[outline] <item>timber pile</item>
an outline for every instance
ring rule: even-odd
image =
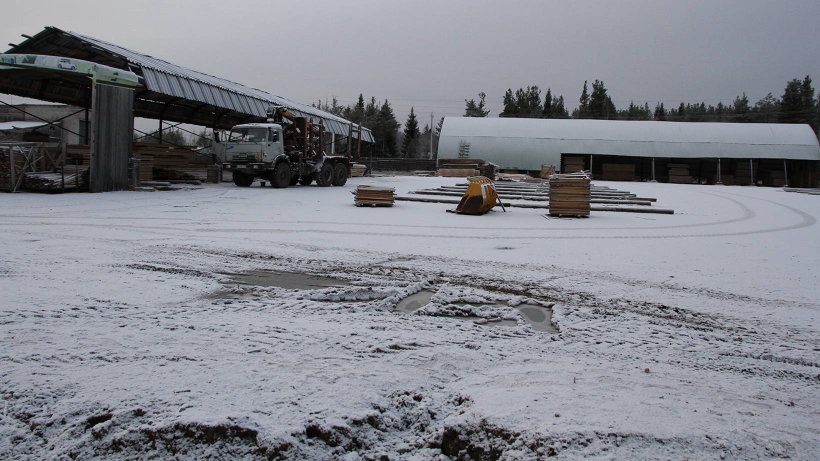
[[[604,163],[602,166],[602,180],[619,181],[635,181],[635,164],[626,164]]]
[[[64,190],[69,190],[73,191],[82,190],[87,190],[88,186],[89,168],[81,166],[67,165],[62,168],[62,171],[52,172],[26,172],[23,184],[26,190],[37,192],[60,192]]]
[[[367,170],[367,166],[363,164],[354,163],[351,167],[351,177],[360,177],[364,176]]]
[[[192,150],[173,146],[160,144],[135,142],[133,146],[132,155],[141,160],[140,179],[145,180],[161,179],[170,180],[174,179],[185,180],[207,180],[207,167],[213,164],[211,157],[200,157]],[[149,167],[151,172],[148,176]]]
[[[437,165],[438,170],[436,175],[444,177],[459,177],[484,176],[493,179],[495,176],[495,165],[480,159],[460,158],[452,158],[450,159],[439,159]]]
[[[12,175],[12,167],[11,152],[12,146],[0,146],[0,190],[11,191],[14,187]],[[15,178],[19,177],[25,164],[25,156],[18,152],[15,151],[13,171],[14,169]]]
[[[357,206],[393,206],[395,189],[391,188],[367,185],[359,185],[353,193],[354,195],[354,204]]]
[[[85,166],[90,166],[90,149],[89,145],[83,145],[78,144],[74,145],[66,145],[66,163],[74,165],[77,164]]]
[[[582,156],[566,156],[564,159],[564,171],[561,173],[574,173],[583,171],[585,167],[585,158]]]
[[[668,166],[668,173],[669,183],[684,184],[689,184],[693,183],[694,178],[690,174],[690,169],[688,164],[679,164],[669,163]]]
[[[749,162],[743,161],[738,161],[735,166],[735,185],[750,185],[752,182],[752,175],[751,166]]]
[[[551,175],[555,174],[555,167],[552,165],[542,165],[540,175],[539,177],[542,179],[548,179]]]
[[[551,216],[571,215],[578,216],[589,216],[590,210],[590,176],[585,172],[569,174],[557,174],[550,177],[549,212]]]
[[[786,186],[785,172],[782,170],[769,170],[767,175],[763,178],[763,185],[768,186],[781,187]]]

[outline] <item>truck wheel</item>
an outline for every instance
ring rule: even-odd
[[[334,167],[333,174],[333,186],[344,186],[348,178],[349,173],[347,168],[345,164],[341,163],[337,163]]]
[[[271,183],[273,187],[278,188],[283,188],[287,187],[290,183],[291,177],[291,170],[288,164],[284,162],[279,162],[275,167],[272,173],[271,178]]]
[[[311,174],[301,176],[299,179],[299,183],[306,186],[311,184],[313,181],[315,177],[315,173],[311,173]]]
[[[321,168],[316,177],[317,184],[321,187],[327,187],[331,185],[333,180],[334,173],[334,169],[332,165],[328,163],[324,163]]]
[[[233,180],[236,186],[243,187],[250,187],[254,180],[254,177],[251,175],[236,171],[233,171]]]

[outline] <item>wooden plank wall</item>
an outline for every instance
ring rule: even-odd
[[[102,192],[124,190],[128,185],[128,160],[131,154],[133,126],[133,111],[134,93],[132,89],[98,84],[92,84],[92,109],[90,143],[91,163],[89,182],[89,192]]]

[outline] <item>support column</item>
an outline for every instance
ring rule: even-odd
[[[651,162],[651,182],[658,182],[656,181],[655,172],[655,157],[652,157]]]
[[[751,183],[750,185],[754,186],[755,184],[754,176],[753,163],[753,159],[750,158],[749,160],[750,166],[750,179]]]
[[[789,185],[787,167],[787,160],[785,159],[783,160],[784,172],[784,183],[785,181],[784,187],[788,187]]]
[[[721,160],[719,157],[717,160],[717,177],[716,184],[718,185],[722,185],[721,170]]]
[[[336,151],[335,150],[335,137],[336,137],[335,133],[331,133],[331,149],[330,149],[332,154],[335,155]]]

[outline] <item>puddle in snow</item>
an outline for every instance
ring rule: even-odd
[[[318,276],[300,273],[257,270],[239,274],[230,273],[222,275],[228,275],[232,278],[229,283],[244,285],[267,287],[277,287],[289,289],[297,289],[304,290],[343,286],[348,285],[346,281],[329,277]]]
[[[525,304],[520,304],[517,309],[536,331],[552,333],[559,333],[558,329],[553,324],[551,320],[552,316],[552,311],[551,309],[540,306]]]
[[[397,305],[395,310],[404,313],[412,313],[424,306],[428,304],[435,293],[428,290],[422,290],[401,300]]]

